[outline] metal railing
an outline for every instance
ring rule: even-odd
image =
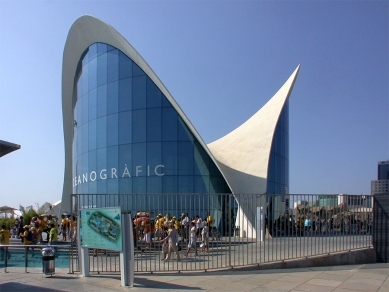
[[[77,215],[80,208],[93,208],[121,206],[123,212],[129,212],[134,216],[141,213],[149,216],[152,225],[151,244],[145,243],[142,224],[135,225],[136,234],[135,247],[135,272],[187,271],[229,268],[297,259],[372,247],[371,231],[372,203],[370,196],[338,195],[247,195],[217,194],[213,195],[203,194],[133,194],[131,195],[72,195],[73,215]],[[177,227],[180,234],[178,246],[181,260],[177,262],[174,254],[169,262],[163,261],[162,244],[156,233],[155,223],[159,214],[175,216],[178,223],[183,213],[190,217],[198,215],[204,220],[207,211],[214,219],[210,234],[208,250],[201,250],[201,234],[197,239],[196,247],[185,257],[188,242],[179,223]],[[119,252],[106,250],[96,250],[90,249],[90,272],[120,272]],[[71,252],[70,268],[72,272],[79,271],[78,253],[75,247]]]
[[[72,268],[75,265],[71,261],[72,248],[71,245],[56,245],[38,244],[30,245],[12,244],[7,245],[0,245],[0,268],[3,268],[5,273],[8,273],[8,268],[12,268],[17,267],[17,268],[24,267],[26,273],[28,273],[28,268],[42,268],[42,260],[41,249],[47,247],[52,247],[55,251],[55,260],[57,263],[57,268],[64,268],[69,269],[69,273],[73,273]],[[62,262],[58,265],[59,261]]]

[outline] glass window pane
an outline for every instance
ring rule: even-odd
[[[162,94],[161,92],[150,78],[147,78],[147,108],[160,107],[161,107],[162,101]]]
[[[97,43],[97,55],[99,55],[103,54],[107,52],[107,44],[99,43]]]
[[[164,166],[164,170],[165,176],[167,175],[169,176],[178,174],[177,168],[178,160],[177,161],[178,153],[178,149],[177,142],[163,142],[162,145],[162,159],[163,159],[162,163]]]
[[[193,193],[194,191],[194,177],[192,176],[178,176],[178,192],[181,193]]]
[[[146,110],[135,110],[131,113],[133,113],[133,120],[132,125],[136,125],[136,127],[133,127],[133,135],[132,139],[133,143],[144,142],[146,142]]]
[[[178,180],[177,176],[164,176],[163,181],[163,192],[166,193],[177,193],[178,191]]]
[[[193,145],[191,142],[179,142],[178,145],[178,175],[193,175],[193,170],[194,166],[193,159],[194,156]]]
[[[209,176],[195,176],[194,179],[194,193],[208,193],[209,183]]]
[[[83,125],[82,126],[82,153],[84,153],[88,151],[88,123],[87,123]]]
[[[100,194],[107,194],[107,180],[98,180],[97,183],[97,192],[95,193]]]
[[[178,140],[181,141],[192,141],[193,139],[193,137],[191,133],[188,129],[184,122],[183,121],[179,116],[178,119]]]
[[[164,172],[164,167],[160,167],[160,165],[164,165],[162,163],[162,143],[158,142],[153,142],[155,143],[147,143],[147,164],[146,162],[147,168],[147,176],[160,176],[159,174],[165,173]]]
[[[87,64],[83,66],[82,71],[81,79],[82,81],[82,95],[86,94],[88,92],[89,88],[88,81],[89,83],[88,70],[88,64]]]
[[[138,194],[142,194],[147,193],[146,184],[146,177],[133,177],[132,182],[133,193]]]
[[[132,65],[133,63],[130,58],[129,59],[126,55],[119,51],[119,79],[123,79],[125,78],[132,77]]]
[[[108,83],[107,88],[107,114],[117,113],[118,112],[119,94],[119,85],[118,81],[116,81],[114,82]]]
[[[127,111],[132,109],[132,79],[130,78],[126,78],[128,79],[123,79],[119,81],[119,111]]]
[[[103,180],[106,174],[106,171],[103,170],[107,168],[107,148],[100,148],[102,149],[97,149],[97,166],[96,170],[97,176],[97,180]]]
[[[82,105],[82,111],[81,115],[82,119],[81,123],[83,124],[88,122],[88,110],[89,112],[88,105],[88,94],[87,94],[81,99]]]
[[[132,133],[132,112],[130,111],[125,111],[127,112],[123,112],[119,113],[119,144],[124,144],[131,143]]]
[[[118,176],[121,178],[127,178],[132,177],[132,145],[130,144],[124,144],[126,145],[121,145],[119,146],[118,167]]]
[[[107,54],[103,54],[97,57],[97,86],[100,86],[107,83]]]
[[[97,43],[93,44],[89,47],[88,56],[89,61],[93,59],[97,56]]]
[[[132,154],[133,156],[133,170],[132,177],[146,176],[147,174],[146,153],[146,143],[138,143],[132,145],[133,147],[132,151],[133,150]]]
[[[118,50],[113,50],[108,52],[108,82],[117,81],[119,78],[119,57]]]
[[[194,174],[197,175],[208,176],[209,174],[209,161],[210,159],[208,155],[203,148],[198,142],[194,142],[194,155],[195,163]]]
[[[138,77],[134,77],[132,78],[133,82],[132,86],[132,108],[135,109],[141,109],[146,108],[146,76],[142,76]]]
[[[119,183],[118,179],[109,179],[111,178],[107,179],[107,190],[108,194],[118,194],[119,192]]]
[[[97,148],[101,148],[106,147],[107,143],[107,118],[108,117],[104,116],[97,119]]]
[[[95,58],[89,62],[87,66],[88,66],[88,90],[90,90],[96,87],[97,85],[97,59]]]
[[[132,178],[120,178],[119,181],[119,193],[122,194],[129,194],[133,193],[132,190]]]
[[[78,156],[82,154],[82,132],[83,128],[81,124],[80,126],[77,126],[77,154]]]
[[[172,107],[171,103],[169,102],[162,92],[161,91],[162,99],[162,107]]]
[[[147,141],[161,141],[162,132],[161,125],[161,108],[153,108],[151,109],[147,109]]]
[[[107,118],[107,146],[111,146],[119,144],[118,143],[118,114],[116,113],[117,114],[108,115]]]
[[[162,177],[155,176],[153,177],[148,177],[147,180],[147,193],[151,194],[155,193],[154,194],[162,193]]]
[[[89,95],[88,100],[89,98],[88,105],[88,119],[89,121],[97,118],[97,91],[98,90],[94,89],[89,92]]]
[[[107,85],[104,85],[97,88],[97,117],[99,117],[107,115]]]
[[[89,181],[93,181],[95,177],[94,178],[94,174],[91,174],[92,171],[96,171],[97,169],[97,151],[95,150],[93,150],[88,152],[88,167],[89,177]]]
[[[162,108],[162,140],[165,141],[177,141],[178,117],[177,113],[174,108],[169,107],[171,108]]]
[[[97,120],[95,119],[88,123],[88,144],[88,149],[89,151],[94,150],[96,149],[97,143]]]
[[[144,76],[145,74],[141,68],[140,70],[140,68],[134,61],[132,67],[133,68],[132,75],[133,76]]]

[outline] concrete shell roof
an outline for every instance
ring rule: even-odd
[[[260,194],[266,192],[267,173],[272,142],[278,120],[284,105],[291,92],[300,67],[300,64],[285,83],[279,90],[262,108],[243,124],[225,136],[209,144],[208,147],[217,161],[231,188],[233,193],[251,193]]]

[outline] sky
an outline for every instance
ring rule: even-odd
[[[289,133],[290,179],[289,194],[370,194],[371,180],[377,179],[377,162],[389,159],[389,1],[146,1],[17,1],[1,0],[0,5],[0,139],[21,145],[21,149],[0,158],[0,206],[7,205],[15,207],[52,203],[61,199],[64,173],[64,148],[61,93],[61,80],[63,51],[68,32],[73,22],[84,14],[92,15],[113,26],[142,56],[167,88],[207,144],[222,137],[239,126],[260,109],[280,88],[300,63],[301,68],[289,101],[290,108]]]

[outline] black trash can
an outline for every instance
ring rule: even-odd
[[[51,275],[55,274],[55,253],[53,249],[49,247],[47,247],[42,249],[42,265],[43,271],[42,269],[43,274],[53,276]]]

